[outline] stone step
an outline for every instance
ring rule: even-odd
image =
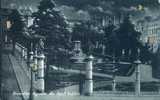
[[[25,95],[25,93],[29,93],[30,89],[30,80],[26,74],[25,73],[23,69],[17,62],[15,57],[11,55],[9,55],[10,60],[12,64],[13,69],[15,73],[18,83],[22,93],[24,94],[22,94],[25,99],[28,99],[28,95]]]

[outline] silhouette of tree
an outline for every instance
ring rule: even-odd
[[[40,3],[39,7],[38,5],[38,11],[34,13],[33,12],[34,23],[32,27],[33,31],[34,29],[34,34],[38,35],[43,36],[46,38],[45,41],[45,47],[49,48],[53,48],[58,52],[63,49],[69,48],[68,47],[68,39],[69,35],[67,29],[67,22],[64,15],[56,8],[56,5],[54,1],[52,0],[43,0]]]
[[[10,20],[12,25],[10,29],[9,36],[12,38],[13,42],[12,41],[13,45],[13,53],[15,49],[15,44],[18,40],[19,42],[23,36],[24,29],[25,25],[23,19],[22,21],[22,16],[20,14],[17,10],[13,10],[9,17],[9,21]]]
[[[68,24],[66,20],[64,15],[57,9],[55,2],[52,0],[42,0],[40,3],[39,7],[38,5],[38,11],[32,14],[32,16],[34,19],[33,24],[31,27],[33,31],[33,35],[39,37],[45,37],[44,46],[44,50],[47,54],[47,66],[48,66],[50,65],[48,64],[52,64],[61,63],[59,62],[63,63],[61,59],[60,61],[59,59],[65,58],[68,52],[67,51],[68,47],[69,49],[69,33],[67,29],[67,26]],[[46,72],[47,72],[46,79],[48,79],[48,72],[49,68],[47,67]]]
[[[112,54],[116,52],[115,50],[117,50],[119,45],[119,40],[116,33],[117,29],[116,31],[116,26],[111,23],[110,22],[109,26],[108,26],[104,28],[105,35],[104,39],[105,38],[104,40],[106,48],[106,53],[110,55],[114,55]]]
[[[96,42],[98,42],[102,41],[103,37],[102,39],[102,34],[98,33],[98,31],[93,28],[91,28],[91,24],[87,22],[81,22],[83,23],[76,24],[73,29],[72,40],[77,40],[81,41],[83,51],[85,52],[83,53],[87,53],[87,54],[92,52],[93,54],[96,44]]]
[[[131,22],[129,18],[129,16],[128,16],[126,17],[125,17],[123,22],[120,26],[120,27],[117,31],[117,36],[120,42],[120,47],[121,51],[123,48],[125,51],[125,55],[126,57],[130,57],[131,60],[134,60],[136,58],[137,54],[137,49],[140,48],[141,48],[140,37],[141,33],[136,31],[133,24]]]

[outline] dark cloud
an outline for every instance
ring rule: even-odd
[[[59,8],[62,7],[61,9],[65,15],[73,19],[78,18],[85,16],[84,18],[89,19],[89,18],[92,14],[93,13],[102,12],[106,13],[110,15],[118,15],[121,13],[129,13],[134,17],[132,18],[136,20],[139,19],[144,19],[144,21],[147,16],[153,17],[150,19],[155,20],[159,20],[160,14],[158,13],[159,11],[159,7],[158,0],[55,0],[55,1]],[[4,7],[11,8],[18,8],[26,6],[31,6],[31,8],[35,11],[37,6],[40,1],[41,0],[2,0],[2,6]],[[140,5],[144,6],[144,10],[143,11],[139,11],[137,8],[138,5]]]
[[[89,11],[81,10],[77,10],[73,7],[67,6],[60,6],[59,8],[62,12],[68,19],[77,20],[90,20],[90,16],[88,12]]]

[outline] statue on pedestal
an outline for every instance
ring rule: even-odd
[[[44,44],[43,39],[40,39],[37,45],[36,46],[38,55],[39,54],[43,54],[44,50]]]

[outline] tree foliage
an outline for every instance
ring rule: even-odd
[[[103,41],[102,34],[101,35],[97,29],[96,31],[95,27],[93,28],[89,22],[82,22],[80,23],[75,25],[73,29],[72,40],[74,41],[76,40],[81,41],[82,47],[82,51],[83,49],[84,53],[88,53],[87,54],[92,52],[93,54],[95,47],[96,49],[96,43],[99,43]]]
[[[22,21],[22,17],[18,11],[19,10],[12,10],[12,12],[9,16],[9,20],[11,21],[11,25],[12,24],[10,29],[9,30],[9,34],[8,34],[10,38],[11,36],[13,47],[12,53],[14,54],[15,49],[15,45],[17,41],[22,42],[23,40],[22,41],[23,36],[24,28],[25,25],[23,19]]]
[[[141,33],[136,31],[133,24],[131,22],[129,18],[129,16],[128,16],[126,17],[125,17],[123,22],[120,26],[120,27],[117,31],[117,37],[119,38],[120,42],[120,48],[119,48],[120,50],[124,49],[125,51],[125,55],[127,56],[131,56],[131,58],[133,61],[136,57],[137,53],[137,49],[140,48],[141,48],[140,37]]]
[[[106,41],[105,43],[107,51],[106,53],[109,54],[114,54],[118,57],[120,57],[122,55],[122,51],[126,52],[125,53],[125,57],[128,58],[129,58],[130,61],[132,61],[136,59],[138,53],[137,50],[138,48],[142,48],[142,45],[140,41],[140,37],[141,33],[136,31],[133,24],[131,22],[129,18],[129,16],[126,16],[123,21],[124,22],[120,24],[119,28],[118,28],[112,24],[111,24],[104,29],[105,31],[105,35]]]
[[[51,46],[56,48],[54,49],[61,48],[65,48],[66,46],[67,41],[68,37],[68,32],[66,28],[67,28],[67,23],[64,16],[60,12],[56,7],[56,5],[53,0],[42,0],[40,3],[39,7],[38,5],[38,11],[34,13],[33,12],[34,22],[34,26],[33,24],[32,29],[36,32],[34,33],[45,37],[46,39],[46,47],[50,47]]]
[[[62,56],[64,57],[68,55],[68,52],[67,52],[70,48],[68,25],[68,23],[66,20],[65,16],[58,10],[54,1],[52,0],[42,0],[39,5],[38,7],[38,11],[32,14],[32,16],[34,19],[33,24],[31,27],[31,28],[33,31],[33,35],[40,38],[43,37],[44,43],[45,51],[48,55],[47,54],[48,59],[48,63],[58,63],[59,61],[63,62],[64,61],[60,60]],[[39,41],[34,41],[37,42]],[[38,38],[37,40],[39,40]]]
[[[116,26],[112,24],[110,24],[104,28],[105,35],[104,38],[104,43],[106,47],[106,53],[110,55],[114,55],[112,54],[115,53],[115,50],[120,47],[117,47],[121,44],[119,44],[119,40],[116,33],[117,29],[116,31]]]
[[[24,26],[25,26],[23,19],[22,21],[22,16],[20,14],[17,10],[13,10],[11,14],[9,16],[9,20],[10,20],[12,25],[10,29],[9,35],[14,41],[18,41],[21,37],[22,38],[24,30]]]

